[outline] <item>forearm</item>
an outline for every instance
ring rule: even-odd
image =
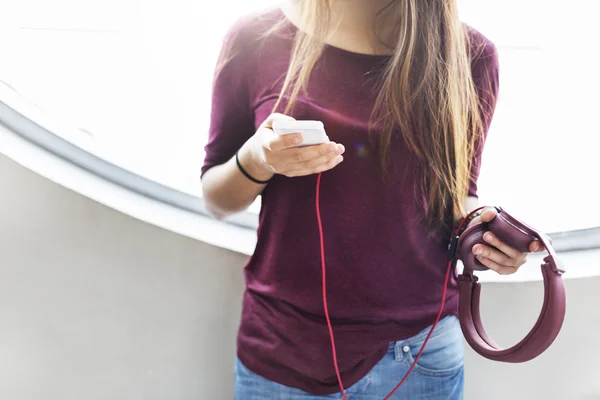
[[[264,190],[265,184],[259,184],[252,181],[242,174],[236,163],[235,156],[222,165],[215,166],[206,171],[202,179],[203,197],[208,211],[216,218],[221,219],[244,210],[249,207],[259,194]],[[252,149],[251,143],[247,142],[239,151],[239,160],[244,169],[253,177],[258,180],[265,181],[271,178],[273,174],[267,171],[257,158]]]

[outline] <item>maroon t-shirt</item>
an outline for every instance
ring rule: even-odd
[[[330,140],[345,144],[344,162],[322,175],[321,208],[326,256],[328,303],[336,341],[339,365],[344,385],[348,387],[365,375],[386,353],[389,342],[410,337],[432,324],[440,305],[447,260],[447,240],[430,238],[414,194],[416,163],[399,134],[391,142],[387,178],[382,180],[376,140],[369,139],[369,122],[376,93],[376,83],[389,57],[358,54],[327,45],[310,78],[307,94],[301,94],[292,115],[297,120],[322,120]],[[339,391],[333,364],[321,292],[321,272],[319,238],[315,207],[316,175],[290,178],[277,174],[263,191],[256,248],[244,270],[246,285],[238,342],[238,357],[251,370],[265,378],[315,394],[329,394]],[[279,95],[288,66],[295,28],[278,9],[258,16],[243,18],[230,30],[224,47],[232,50],[233,58],[223,70],[214,88],[210,131],[202,173],[229,160],[271,113]],[[486,111],[486,133],[494,110],[498,81],[497,53],[494,45],[474,29],[469,29],[474,57],[472,72]],[[458,300],[456,282],[451,281],[443,314],[456,314]],[[476,197],[476,183],[481,157],[480,152],[475,163],[469,194]],[[283,29],[265,38],[263,34],[280,21],[286,21]]]

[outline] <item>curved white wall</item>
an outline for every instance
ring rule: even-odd
[[[232,371],[243,281],[241,272],[246,256],[210,246],[139,221],[108,208],[44,179],[0,154],[0,399],[13,400],[226,400],[232,398]],[[477,400],[512,399],[600,399],[600,375],[598,330],[600,326],[600,278],[567,281],[568,313],[562,333],[550,350],[534,361],[520,365],[497,364],[483,359],[469,351],[467,355],[467,399]],[[541,284],[535,283],[487,283],[484,288],[483,313],[490,331],[501,344],[509,344],[530,327],[537,315],[542,297]],[[598,264],[598,252],[592,252],[586,262]]]

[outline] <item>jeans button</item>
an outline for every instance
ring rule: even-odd
[[[408,353],[410,351],[410,347],[408,346],[404,346],[402,350],[404,351],[402,352]]]

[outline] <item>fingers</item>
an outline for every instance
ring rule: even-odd
[[[541,240],[536,239],[529,243],[529,251],[532,252],[542,252],[546,251],[546,250]],[[550,238],[546,235],[544,235],[548,243],[552,244],[551,238]]]
[[[305,148],[286,150],[280,154],[290,160],[296,161],[286,165],[283,172],[289,176],[299,176],[323,172],[332,168],[339,164],[343,159],[342,153],[346,150],[342,144],[329,143],[316,146],[310,146]]]
[[[529,245],[529,251],[532,252],[539,252],[544,250],[544,248],[542,244],[537,240],[533,240]]]
[[[275,153],[280,152],[284,150],[293,148],[301,144],[303,139],[301,134],[289,134],[280,136],[271,131],[272,133],[268,139],[265,146],[266,148]]]
[[[500,240],[492,233],[488,231],[483,235],[483,239],[492,246],[496,248],[511,258],[516,260],[520,260],[524,257],[524,253],[523,253]]]
[[[288,164],[284,171],[288,171],[313,170],[322,165],[327,163],[336,158],[339,154],[333,152],[326,155],[317,157],[313,159],[298,163]]]
[[[312,162],[318,159],[322,159],[324,157],[332,158],[333,156],[343,154],[345,150],[344,146],[333,142],[331,142],[313,146],[309,146],[301,148],[288,149],[281,152],[280,156],[292,161],[295,165],[300,163],[304,164]]]
[[[527,258],[527,254],[519,251],[516,249],[499,240],[490,232],[486,232],[484,235],[484,240],[492,246],[489,246],[480,244],[473,246],[473,252],[481,263],[491,269],[502,275],[511,274],[517,271],[519,267],[526,263]]]
[[[517,268],[524,264],[526,261],[526,254],[521,253],[515,258],[511,257],[499,250],[493,247],[482,245],[477,245],[473,247],[473,253],[477,256],[489,259],[501,265],[510,267]]]
[[[338,155],[326,162],[318,165],[316,167],[297,170],[295,170],[285,175],[292,177],[295,176],[302,176],[314,174],[326,171],[332,169],[344,160],[342,155]]]
[[[298,148],[296,147],[286,149],[276,152],[271,151],[266,155],[268,164],[278,173],[288,176],[301,176],[325,171],[334,167],[344,160],[341,156],[345,151],[344,145],[329,142],[323,144]]]
[[[491,259],[482,257],[480,256],[476,256],[477,260],[478,260],[484,265],[498,273],[502,275],[509,275],[514,273],[519,269],[515,267],[502,265],[496,262]]]

